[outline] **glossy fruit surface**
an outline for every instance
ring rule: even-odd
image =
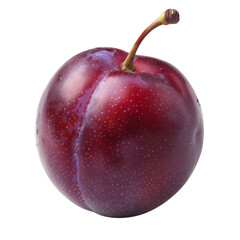
[[[135,56],[134,63],[136,68],[134,72],[121,70],[120,64],[127,58],[127,53],[119,49],[107,48],[96,48],[78,54],[63,65],[53,77],[44,92],[39,105],[37,119],[37,145],[44,168],[52,181],[61,192],[79,206],[105,216],[118,217],[132,216],[144,213],[157,207],[166,201],[180,189],[190,176],[199,158],[203,140],[203,124],[201,110],[196,96],[192,88],[184,76],[173,66],[163,61],[151,57]]]

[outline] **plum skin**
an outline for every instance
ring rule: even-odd
[[[144,56],[135,56],[135,64],[136,70],[133,72],[121,70],[120,66],[128,54],[120,49],[106,48],[97,48],[80,53],[69,60],[57,71],[44,91],[39,104],[37,116],[36,131],[37,146],[42,163],[50,179],[61,192],[74,203],[83,208],[105,216],[114,217],[129,217],[145,213],[161,205],[176,193],[188,179],[197,164],[201,152],[203,141],[203,122],[201,109],[194,91],[186,79],[175,67],[161,60]]]

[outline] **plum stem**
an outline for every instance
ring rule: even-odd
[[[154,29],[159,26],[162,25],[174,24],[178,22],[179,20],[179,14],[177,10],[172,9],[168,9],[160,15],[160,17],[147,27],[142,33],[133,46],[127,57],[123,63],[121,64],[121,68],[122,70],[133,71],[135,70],[134,61],[135,55],[139,46],[144,38]]]

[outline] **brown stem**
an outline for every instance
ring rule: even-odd
[[[121,64],[121,68],[122,70],[133,71],[135,70],[134,62],[134,58],[137,50],[142,41],[152,30],[161,25],[175,24],[176,23],[179,21],[179,14],[177,10],[171,9],[169,9],[167,10],[161,14],[159,18],[146,28],[137,40],[133,46],[127,57],[123,63]]]

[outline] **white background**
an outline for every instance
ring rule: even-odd
[[[23,0],[19,1],[9,0],[0,3],[0,126],[0,239],[6,240],[11,239],[42,239],[102,239],[106,240],[147,239],[192,239],[240,239],[239,225],[240,221],[240,159],[239,155],[240,143],[240,93],[240,46],[240,24],[238,0],[203,0],[199,1],[161,0],[134,1],[128,0],[114,1],[108,0],[68,1],[54,0],[31,1]],[[178,193],[162,206],[146,214],[132,218],[116,219],[104,217],[84,210],[76,206],[59,193],[47,177],[40,162],[35,144],[35,121],[37,108],[40,97],[49,80],[59,67],[72,56],[85,50],[97,47],[114,47],[129,51],[132,45],[143,30],[167,8],[176,8],[180,12],[181,20],[177,25],[164,26],[154,30],[144,41],[139,49],[138,54],[160,58],[173,64],[185,75],[195,90],[202,105],[205,128],[205,141],[200,161],[190,179]]]

